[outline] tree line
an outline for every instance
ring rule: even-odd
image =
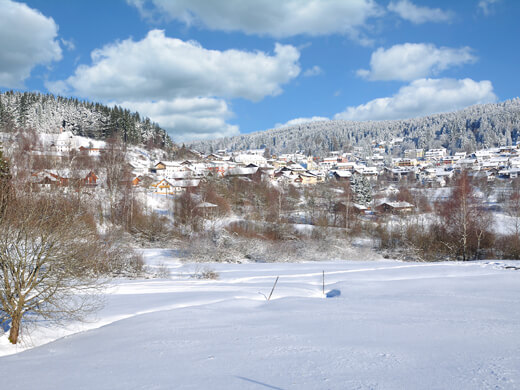
[[[98,103],[40,93],[8,91],[0,94],[0,132],[11,132],[17,128],[29,128],[48,133],[55,133],[61,130],[72,131],[75,135],[104,140],[116,136],[129,144],[144,144],[157,147],[170,147],[173,143],[166,131],[146,117],[142,117],[138,112],[132,112],[119,106],[111,107]]]
[[[338,120],[312,122],[219,139],[192,142],[189,146],[202,152],[210,152],[221,149],[236,151],[252,149],[267,148],[274,154],[301,152],[316,156],[326,156],[332,151],[350,151],[355,147],[363,148],[366,154],[370,155],[373,141],[388,143],[386,153],[402,154],[404,150],[420,148],[427,149],[444,147],[452,153],[460,151],[473,152],[479,149],[502,145],[511,145],[519,140],[520,130],[520,99],[516,98],[501,103],[476,105],[456,112],[436,114],[420,118],[401,120],[371,121],[361,122]],[[391,149],[390,142],[397,138],[403,138],[403,142]]]

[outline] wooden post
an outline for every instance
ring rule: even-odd
[[[273,287],[267,300],[269,301],[270,300],[275,288],[279,278],[279,277],[278,275],[274,283]]]

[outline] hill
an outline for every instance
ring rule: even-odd
[[[402,138],[399,151],[415,148],[433,148],[444,147],[453,152],[461,150],[471,152],[481,148],[502,145],[509,145],[518,141],[520,128],[520,99],[516,98],[501,103],[477,105],[455,112],[437,114],[429,116],[404,120],[371,121],[361,122],[336,120],[313,122],[214,140],[192,142],[189,146],[202,152],[210,152],[221,149],[238,150],[269,148],[270,152],[276,154],[300,151],[315,155],[324,155],[333,150],[347,150],[355,146],[369,148],[372,142],[389,142],[397,138]]]
[[[171,146],[172,142],[165,130],[148,118],[141,117],[139,113],[130,111],[117,106],[111,107],[96,103],[58,96],[28,92],[18,92],[8,91],[0,95],[0,132],[10,132],[17,128],[32,128],[41,133],[57,133],[61,131],[70,131],[74,134],[100,140],[107,139],[117,134],[125,141],[131,144],[149,144],[160,147]]]

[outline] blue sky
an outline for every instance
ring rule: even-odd
[[[520,30],[517,22],[520,16],[520,2],[515,0],[462,0],[458,1],[384,0],[134,0],[89,1],[38,0],[23,2],[0,0],[0,90],[11,89],[47,92],[123,106],[149,116],[167,130],[177,142],[251,132],[308,120],[340,119],[363,120],[400,119],[459,109],[474,104],[507,100],[519,96]]]

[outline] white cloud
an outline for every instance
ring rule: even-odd
[[[414,43],[407,43],[392,46],[390,49],[379,48],[372,54],[370,62],[371,70],[358,70],[357,74],[362,77],[372,80],[396,80],[409,81],[437,74],[442,71],[450,67],[474,62],[478,59],[472,54],[472,51],[470,47],[454,48],[443,47],[437,48],[434,44]]]
[[[418,6],[407,0],[401,0],[397,2],[391,1],[388,6],[388,10],[397,13],[401,18],[409,21],[415,24],[420,24],[428,22],[448,22],[453,18],[454,14],[450,11],[445,11],[439,8],[433,8]]]
[[[160,30],[151,30],[141,42],[129,39],[105,46],[91,53],[92,65],[81,65],[77,67],[74,74],[64,81],[52,82],[48,83],[48,88],[56,92],[70,92],[76,95],[105,100],[119,100],[135,101],[216,96],[231,98],[242,98],[257,101],[269,95],[276,95],[282,92],[281,86],[299,75],[300,69],[298,62],[300,54],[296,48],[290,45],[276,44],[273,56],[262,52],[250,52],[235,50],[218,51],[206,49],[196,42],[169,38]]]
[[[236,135],[240,133],[238,126],[226,123],[226,119],[230,118],[233,115],[225,101],[219,99],[209,98],[178,98],[169,101],[163,100],[155,102],[118,102],[117,105],[136,111],[150,118],[161,125],[164,129],[168,131],[173,140],[178,143],[187,141]]]
[[[62,44],[68,51],[72,51],[76,49],[76,47],[74,42],[71,38],[71,40],[67,40],[63,38],[60,39],[60,40]]]
[[[479,10],[485,14],[483,15],[488,15],[492,13],[494,4],[498,3],[501,0],[481,0],[480,2],[479,0],[478,6]]]
[[[303,72],[303,76],[307,77],[311,77],[319,75],[323,73],[323,70],[318,66],[316,65],[311,68],[308,69]]]
[[[289,126],[297,125],[311,122],[326,121],[330,120],[330,119],[326,117],[316,116],[312,116],[314,117],[306,118],[304,117],[292,119],[285,123],[276,123],[274,127],[275,128],[279,128]]]
[[[120,105],[148,116],[167,130],[175,141],[233,135],[239,134],[237,126],[226,123],[227,119],[233,115],[224,99],[242,98],[257,102],[267,96],[273,96],[282,93],[282,85],[289,82],[300,74],[299,61],[300,51],[291,45],[275,44],[274,54],[233,50],[222,51],[205,49],[198,42],[169,38],[160,30],[152,30],[140,42],[129,39],[104,46],[91,52],[92,64],[78,66],[73,75],[66,79],[46,83],[47,88],[55,93],[70,94]]]
[[[30,8],[26,5],[8,0],[0,0],[0,86],[11,88],[23,87],[23,83],[30,75],[32,69],[38,65],[60,60],[62,56],[61,47],[56,39],[58,32],[58,27],[52,18],[45,16],[37,10]]]
[[[404,119],[460,109],[475,104],[494,102],[498,99],[493,92],[493,87],[491,81],[482,81],[478,82],[470,79],[457,80],[453,79],[419,79],[406,86],[402,87],[396,94],[390,97],[376,99],[355,107],[349,107],[343,112],[336,114],[335,119],[359,120],[363,121],[371,120]]]
[[[303,34],[313,36],[327,35],[338,33],[358,37],[360,28],[364,26],[369,18],[380,15],[382,11],[374,0],[260,0],[249,1],[239,0],[227,0],[223,1],[207,0],[126,0],[130,4],[136,6],[144,17],[167,17],[181,22],[187,25],[200,24],[212,30],[231,31],[241,31],[247,34],[263,35],[281,38]]]

